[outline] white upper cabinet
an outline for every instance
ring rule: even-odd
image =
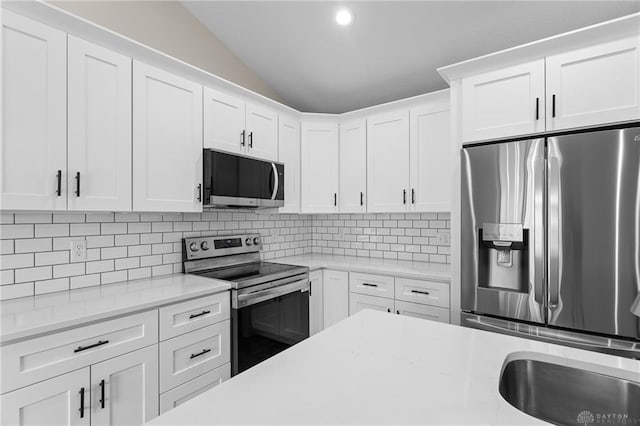
[[[279,119],[278,146],[278,161],[284,164],[285,168],[285,179],[284,183],[285,205],[278,210],[283,213],[300,213],[300,181],[301,177],[300,168],[300,154],[301,150],[300,141],[300,123],[296,120],[292,118],[280,115]]]
[[[340,147],[339,156],[340,160],[339,187],[339,200],[340,212],[351,213],[362,212],[366,212],[366,181],[367,177],[366,160],[367,141],[366,132],[366,121],[363,119],[353,121],[340,124]]]
[[[408,210],[410,177],[409,170],[409,109],[390,112],[370,117],[367,120],[367,204],[369,212],[403,212]]]
[[[131,211],[131,59],[70,35],[68,41],[68,169],[67,181],[69,210]]]
[[[462,79],[462,136],[463,142],[467,142],[534,133],[544,131],[545,127],[544,74],[545,66],[544,59],[535,61]]]
[[[247,143],[248,153],[252,156],[258,158],[275,161],[278,157],[278,115],[274,110],[254,103],[246,103],[246,121]]]
[[[205,148],[221,150],[233,153],[247,153],[247,136],[245,130],[245,105],[244,101],[238,98],[216,90],[206,87],[204,89],[204,139],[203,144]]]
[[[302,174],[301,209],[302,213],[324,213],[337,212],[339,181],[338,175],[339,171],[338,161],[339,155],[339,145],[338,124],[333,122],[318,122],[302,121],[302,128],[301,162]]]
[[[560,54],[546,58],[547,124],[547,130],[553,130],[630,120],[638,120],[640,114],[639,38],[629,38]]]
[[[410,168],[411,180],[411,190],[410,199],[411,211],[449,211],[452,187],[450,185],[452,170],[451,148],[450,141],[450,113],[448,92],[447,96],[435,102],[410,109],[410,152],[411,164]]]
[[[193,82],[140,62],[134,60],[133,69],[133,207],[134,211],[158,211],[194,212],[201,211],[202,149],[202,87]]]
[[[1,208],[9,210],[65,210],[67,197],[65,183],[67,178],[66,125],[66,33],[2,9],[2,84],[3,88],[2,119],[2,144],[0,152],[0,166]]]

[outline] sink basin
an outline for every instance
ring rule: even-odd
[[[640,419],[640,383],[620,377],[615,376],[616,369],[606,369],[608,374],[534,359],[507,359],[504,364],[499,384],[499,391],[503,398],[513,406],[523,412],[542,420],[558,425],[594,424],[599,415],[624,415],[628,420]],[[629,374],[620,369],[620,376]]]

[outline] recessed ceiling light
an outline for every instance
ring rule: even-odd
[[[343,26],[347,26],[351,24],[353,21],[353,14],[349,9],[343,8],[336,13],[336,21],[339,25]]]

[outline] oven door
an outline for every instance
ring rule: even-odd
[[[232,290],[232,374],[235,375],[259,363],[309,337],[309,280],[307,274],[302,277],[299,276],[238,290]]]
[[[203,173],[204,195],[203,202],[205,207],[280,207],[284,205],[284,164],[261,160],[240,155],[226,153],[209,149],[203,149]]]

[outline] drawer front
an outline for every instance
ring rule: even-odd
[[[394,307],[394,303],[393,299],[384,298],[367,295],[354,293],[350,294],[349,311],[349,315],[353,315],[358,312],[364,309],[371,309],[386,312],[393,312]]]
[[[349,283],[350,291],[353,293],[365,294],[380,297],[384,297],[392,299],[394,298],[394,277],[359,273],[349,273]]]
[[[228,291],[225,292],[188,301],[164,307],[159,309],[160,327],[160,340],[165,340],[230,318],[230,296]]]
[[[158,310],[153,310],[74,329],[13,344],[0,348],[2,363],[1,369],[2,373],[1,388],[2,393],[18,388],[129,352],[157,343],[158,339]]]
[[[403,301],[424,304],[449,309],[449,285],[446,283],[400,278],[396,278],[395,285],[395,299]]]
[[[160,414],[170,410],[200,394],[216,386],[230,378],[231,370],[230,362],[183,384],[160,395]]]
[[[402,301],[395,301],[396,314],[410,316],[435,321],[446,323],[449,323],[450,319],[449,310],[443,308]]]
[[[160,393],[165,392],[177,386],[197,377],[222,365],[230,362],[230,319],[165,341],[160,342]]]

